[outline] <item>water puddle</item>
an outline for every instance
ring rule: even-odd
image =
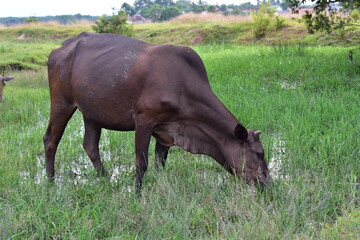
[[[57,169],[55,183],[61,186],[66,185],[70,180],[74,185],[89,184],[93,184],[95,174],[95,170],[88,156],[84,153],[72,161],[59,163],[61,169]],[[273,135],[270,157],[268,165],[270,176],[274,179],[289,179],[289,177],[284,170],[284,160],[287,154],[286,148],[286,144],[281,135]],[[23,171],[19,173],[23,184],[32,180],[35,184],[39,185],[47,181],[44,155],[40,155],[36,157],[35,166],[31,167],[31,171]],[[128,177],[134,178],[135,168],[133,164],[119,164],[118,161],[113,162],[111,167],[107,166],[106,168],[109,174],[109,181],[114,184],[119,183]],[[102,135],[102,139],[100,143],[100,153],[104,162],[110,162],[113,157],[109,148],[110,144],[109,132],[104,131]],[[212,170],[205,170],[203,171],[199,171],[198,176],[201,179],[206,179],[213,178],[213,184],[218,185],[224,183],[224,179],[222,174],[218,174],[215,176],[207,172]],[[70,142],[78,142],[77,138],[81,137],[82,138],[84,130],[82,126],[78,131],[73,132],[70,136]],[[191,161],[201,162],[214,161],[205,155],[197,155],[196,157],[192,157]],[[128,191],[132,190],[133,186],[129,186]],[[57,159],[57,161],[61,161],[61,159]]]
[[[282,89],[289,90],[293,90],[297,88],[297,84],[295,83],[290,83],[285,81],[280,83],[279,84]]]
[[[36,168],[35,166],[36,172],[34,177],[32,177],[30,172],[28,171],[24,171],[20,172],[20,178],[23,180],[20,182],[24,184],[32,179],[34,179],[35,184],[39,184],[43,182],[44,181],[46,177],[45,160],[39,156],[37,156],[36,159]]]
[[[44,116],[42,114],[43,112],[39,110],[38,109],[36,116],[37,114],[37,126],[42,129],[46,129],[44,128],[46,127],[48,123],[48,119]]]
[[[96,174],[95,170],[90,160],[87,156],[83,156],[67,165],[64,164],[61,169],[56,172],[55,181],[57,185],[61,186],[65,184],[70,180],[74,185],[78,185],[87,184],[93,181]],[[47,181],[47,177],[45,165],[45,156],[36,156],[36,163],[33,168],[35,172],[25,171],[20,172],[21,183],[24,184],[32,180],[37,186]],[[111,183],[117,183],[121,181],[125,177],[123,176],[129,174],[133,176],[135,172],[135,167],[131,165],[118,164],[109,169],[110,176],[109,179]]]
[[[203,169],[205,170],[198,171],[197,176],[200,181],[209,182],[213,188],[214,187],[215,187],[223,184],[228,176],[223,174],[222,172],[218,173],[214,173],[213,171],[215,170]],[[210,179],[210,183],[209,181]]]
[[[288,180],[289,176],[283,173],[283,161],[286,155],[286,144],[284,140],[283,140],[281,136],[275,136],[273,139],[273,143],[270,160],[268,164],[268,167],[270,172],[270,176],[274,179],[279,179],[284,178]]]

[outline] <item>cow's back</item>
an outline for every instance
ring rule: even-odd
[[[80,72],[84,74],[93,76],[98,75],[96,72],[102,74],[106,71],[107,74],[116,73],[120,74],[122,78],[126,78],[128,70],[133,66],[137,58],[144,49],[151,45],[141,41],[127,37],[113,34],[97,34],[84,32],[73,38],[68,39],[64,41],[62,47],[55,50],[50,54],[48,63],[50,71],[62,71],[61,80],[64,81],[70,81],[72,78],[72,74]],[[89,81],[94,77],[87,79]]]
[[[50,87],[51,91],[66,95],[67,99],[80,109],[85,116],[97,122],[103,127],[118,130],[131,130],[135,129],[134,116],[137,112],[148,111],[154,114],[161,113],[163,106],[168,111],[180,112],[185,111],[192,105],[191,101],[199,101],[200,94],[208,97],[213,95],[208,82],[205,69],[199,56],[190,48],[167,45],[159,46],[150,44],[134,39],[117,35],[107,34],[82,33],[77,37],[65,41],[62,47],[53,51],[49,58],[49,65]]]

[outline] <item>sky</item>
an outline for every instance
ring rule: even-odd
[[[0,7],[0,17],[23,17],[36,16],[38,17],[52,15],[69,15],[76,14],[100,16],[104,14],[111,15],[113,11],[112,12],[112,8],[119,9],[124,2],[126,2],[133,6],[134,0],[96,0],[98,1],[90,0],[1,0]],[[256,0],[204,0],[209,4],[235,4],[237,5],[246,2],[251,1],[252,3],[256,3]],[[196,3],[199,0],[195,0]]]

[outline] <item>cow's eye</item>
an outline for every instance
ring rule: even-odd
[[[257,156],[262,159],[264,158],[264,153],[256,153]]]

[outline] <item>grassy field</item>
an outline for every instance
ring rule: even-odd
[[[246,127],[262,130],[261,135],[274,182],[273,186],[261,194],[231,176],[213,160],[205,156],[189,154],[178,148],[171,148],[166,169],[158,172],[153,167],[154,152],[150,150],[150,166],[145,178],[142,199],[136,200],[134,196],[134,134],[103,130],[100,146],[103,162],[111,174],[110,181],[97,178],[91,163],[82,147],[83,124],[80,114],[76,113],[69,123],[59,147],[56,162],[57,177],[54,184],[49,184],[45,179],[42,137],[46,129],[49,112],[49,95],[45,68],[40,68],[36,71],[24,71],[7,72],[17,78],[6,86],[4,93],[6,100],[0,104],[0,239],[229,239],[360,239],[359,220],[360,132],[359,117],[360,69],[347,61],[348,47],[306,47],[301,45],[287,46],[240,46],[219,44],[193,47],[204,60],[213,91]],[[9,48],[17,49],[16,42],[9,42]]]

